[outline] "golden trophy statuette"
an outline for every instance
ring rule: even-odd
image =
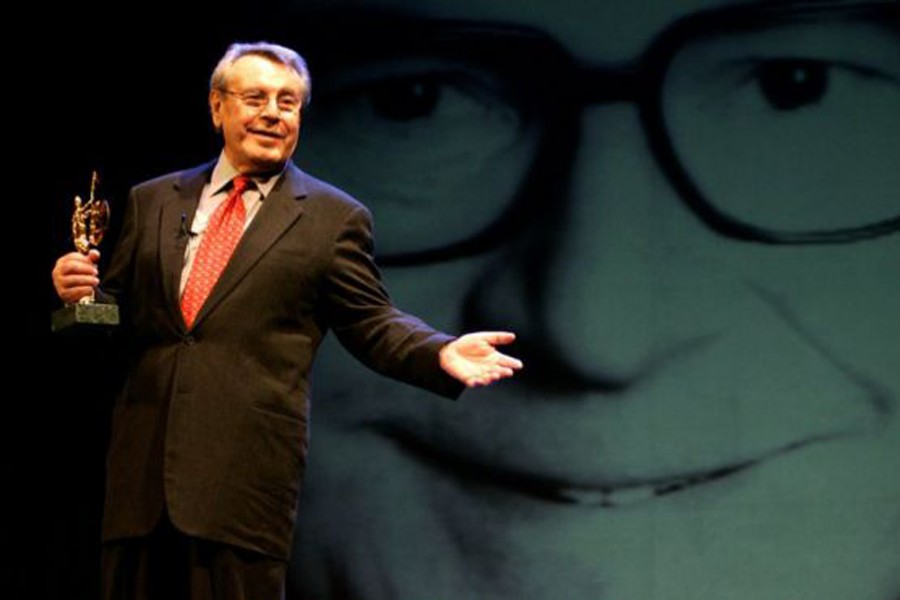
[[[71,225],[74,246],[78,252],[87,255],[92,248],[97,248],[101,242],[109,225],[110,210],[107,201],[94,197],[99,179],[96,170],[92,176],[89,199],[84,203],[79,196],[75,196]],[[118,305],[113,304],[97,303],[93,294],[84,297],[77,303],[68,305],[52,314],[51,328],[55,332],[81,330],[93,330],[119,325]]]

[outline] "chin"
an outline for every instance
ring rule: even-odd
[[[286,163],[289,158],[281,154],[273,156],[266,155],[253,157],[249,163],[250,170],[256,172],[265,171],[280,170]]]

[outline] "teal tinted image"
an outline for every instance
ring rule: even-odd
[[[525,368],[517,377],[450,402],[366,371],[330,339],[317,361],[312,416],[312,445],[297,527],[289,598],[383,600],[899,600],[900,590],[900,20],[897,2],[541,1],[375,0],[355,3],[304,2],[286,18],[313,72],[313,91],[296,158],[298,165],[359,197],[375,214],[377,259],[396,305],[453,334],[478,329],[514,330]]]

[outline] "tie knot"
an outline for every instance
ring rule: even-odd
[[[236,176],[232,181],[232,193],[236,195],[242,195],[245,190],[249,188],[253,184],[252,180],[248,177],[244,176]]]

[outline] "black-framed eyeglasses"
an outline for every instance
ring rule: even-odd
[[[482,252],[526,224],[534,224],[544,206],[565,201],[565,183],[579,137],[580,116],[587,105],[616,102],[636,103],[650,147],[659,165],[690,208],[713,230],[735,239],[766,244],[816,244],[858,241],[900,230],[900,5],[893,2],[803,2],[744,5],[694,14],[663,29],[634,64],[589,66],[574,59],[558,42],[535,30],[453,21],[361,20],[341,24],[342,38],[357,42],[319,55],[313,40],[306,51],[317,71],[318,103],[309,121],[302,157],[315,171],[361,197],[377,214],[380,261],[384,264],[417,264]]]

